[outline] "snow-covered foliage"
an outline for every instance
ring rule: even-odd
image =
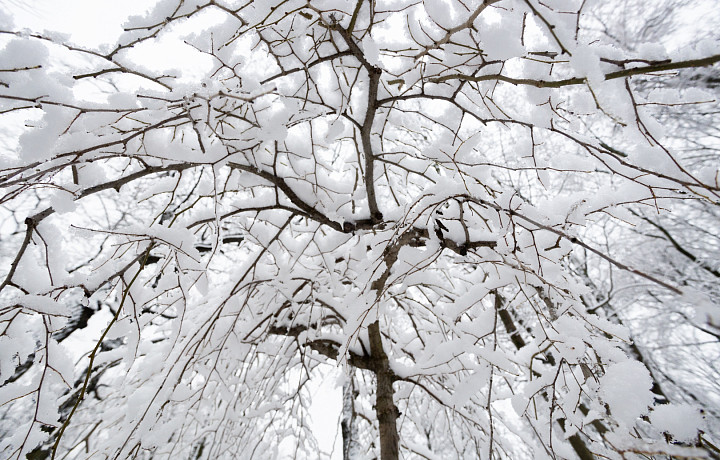
[[[717,456],[720,369],[708,359],[719,356],[720,320],[718,213],[720,178],[717,128],[685,134],[672,109],[689,107],[718,118],[716,75],[720,43],[710,40],[672,50],[649,34],[632,43],[610,33],[615,10],[600,2],[582,0],[238,0],[161,0],[143,16],[129,18],[116,45],[88,48],[56,33],[0,28],[0,118],[19,132],[0,159],[0,258],[0,457],[5,458],[323,458],[307,415],[318,380],[334,368],[341,387],[345,458],[645,458],[655,456]],[[692,352],[699,363],[674,366],[671,352],[649,353],[646,347],[670,329],[666,318],[678,320],[673,346],[704,340],[711,345]],[[666,324],[643,328],[636,320],[658,309]],[[687,210],[687,221],[674,227],[669,210]],[[692,229],[698,243],[676,228]],[[681,254],[661,258],[663,249]]]

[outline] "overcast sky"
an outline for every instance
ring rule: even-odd
[[[92,45],[104,42],[112,42],[122,31],[121,25],[128,16],[142,14],[152,2],[145,0],[123,0],[122,2],[106,0],[0,0],[0,5],[14,17],[16,28],[28,28],[32,30],[55,30],[71,34],[72,40],[85,45]]]

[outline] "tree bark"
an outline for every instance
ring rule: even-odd
[[[348,377],[343,386],[343,403],[341,427],[343,443],[343,460],[351,460],[356,457],[356,449],[358,444],[357,435],[357,431],[355,423],[356,419],[356,413],[354,404],[355,396],[355,387],[354,380],[355,368],[350,366]]]
[[[372,358],[374,362],[377,381],[375,410],[379,426],[381,460],[397,460],[399,453],[399,437],[396,423],[399,413],[393,399],[393,383],[395,376],[390,368],[388,358],[383,348],[380,330],[379,321],[375,321],[368,328]]]

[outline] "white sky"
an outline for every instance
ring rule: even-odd
[[[123,31],[122,26],[130,16],[142,15],[157,2],[150,0],[0,0],[0,8],[10,13],[14,22],[12,29],[17,30],[28,29],[33,32],[54,31],[70,35],[69,41],[74,44],[93,49],[99,48],[104,44],[114,44]],[[123,58],[130,59],[141,68],[151,68],[155,70],[168,70],[170,74],[177,74],[172,69],[182,68],[183,74],[191,79],[197,78],[205,73],[211,61],[209,57],[204,56],[187,66],[189,52],[198,55],[187,46],[177,41],[167,40],[161,43],[156,42],[149,46],[139,46],[124,53],[132,53],[131,58],[126,54]],[[0,24],[0,28],[9,28],[4,24]],[[208,20],[212,21],[213,17],[209,15]]]
[[[142,14],[152,2],[145,0],[124,0],[120,1],[100,0],[0,0],[0,6],[11,13],[14,18],[16,28],[26,28],[37,31],[48,30],[54,30],[71,34],[72,40],[78,43],[90,46],[105,42],[113,42],[122,31],[121,25],[128,16]]]

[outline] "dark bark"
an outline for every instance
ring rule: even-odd
[[[363,52],[356,43],[351,30],[345,29],[334,23],[333,30],[338,32],[351,52],[365,69],[368,73],[369,82],[368,85],[368,101],[364,118],[361,126],[360,133],[361,141],[364,155],[365,177],[365,184],[370,214],[370,220],[375,224],[382,222],[383,216],[378,207],[375,191],[374,168],[375,157],[373,152],[371,139],[373,124],[378,106],[378,91],[382,70],[368,62]]]
[[[596,458],[592,453],[587,447],[586,443],[580,438],[578,434],[575,434],[568,439],[575,452],[581,460],[593,460]]]
[[[390,368],[388,358],[383,348],[380,330],[379,321],[375,321],[368,328],[372,358],[376,367],[375,371],[377,380],[375,409],[379,427],[381,455],[381,460],[397,460],[399,453],[399,437],[396,422],[400,414],[394,403],[392,386],[395,376]]]

